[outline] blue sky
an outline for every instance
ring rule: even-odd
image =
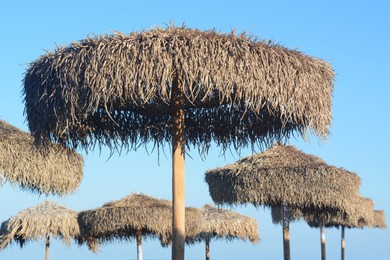
[[[312,137],[309,142],[294,138],[290,143],[307,153],[317,155],[329,163],[356,172],[362,179],[361,194],[374,200],[377,209],[384,209],[389,217],[390,211],[389,192],[390,176],[388,162],[390,158],[389,114],[390,110],[390,67],[388,62],[390,58],[390,4],[387,0],[357,1],[190,1],[76,1],[14,1],[0,2],[0,118],[24,130],[28,130],[23,112],[24,106],[21,96],[23,75],[28,63],[36,59],[47,50],[96,34],[109,34],[116,30],[126,33],[163,25],[174,21],[178,26],[184,22],[189,27],[203,29],[215,28],[224,33],[236,28],[239,33],[244,31],[263,39],[270,39],[289,48],[296,49],[331,63],[336,73],[331,134],[327,142],[320,143]],[[62,198],[54,197],[48,198],[76,210],[90,209],[112,200],[121,198],[136,191],[160,198],[171,199],[171,164],[169,151],[158,158],[157,153],[149,154],[142,148],[137,151],[109,157],[108,150],[81,152],[85,157],[84,180],[76,193]],[[262,241],[255,245],[239,241],[232,242],[216,241],[211,244],[212,259],[282,259],[282,231],[280,226],[272,224],[269,209],[255,209],[249,205],[235,208],[239,212],[257,218]],[[201,160],[195,151],[191,151],[186,161],[186,206],[199,206],[212,202],[204,178],[204,172],[208,169],[231,163],[240,158],[237,154],[228,154],[224,157],[219,156],[220,148],[213,146],[206,160]],[[388,259],[389,230],[358,229],[346,231],[347,242],[346,259]],[[136,243],[116,243],[103,246],[101,252],[97,255],[82,247],[74,245],[67,247],[59,242],[52,242],[51,259],[136,259]],[[320,258],[319,230],[309,228],[304,222],[291,225],[291,251],[293,259],[309,260]],[[0,191],[0,221],[3,221],[27,207],[33,206],[47,198],[24,192],[7,184]],[[22,250],[15,245],[0,251],[0,259],[42,259],[44,254],[44,241],[38,241],[26,245]],[[160,248],[158,241],[148,240],[144,245],[144,259],[169,259],[171,250]],[[338,259],[340,254],[340,230],[328,229],[327,234],[327,253],[329,259]],[[204,244],[186,247],[186,259],[203,259]],[[251,150],[243,150],[241,156],[251,155]]]

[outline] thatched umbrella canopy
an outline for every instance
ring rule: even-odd
[[[280,207],[288,214],[290,207],[297,207],[304,212],[321,213],[328,212],[332,214],[348,214],[353,208],[348,204],[352,196],[358,196],[360,184],[360,179],[356,174],[327,164],[318,157],[305,154],[292,146],[274,145],[273,147],[261,153],[244,158],[233,164],[210,170],[206,172],[205,179],[209,186],[209,192],[214,202],[218,204],[242,204],[251,203],[256,206],[263,205]],[[283,213],[283,231],[285,259],[290,259],[289,238],[289,217]]]
[[[83,160],[81,156],[74,151],[54,144],[49,144],[43,149],[38,149],[34,144],[34,139],[30,134],[15,127],[0,119],[0,178],[11,183],[12,185],[17,184],[22,188],[34,192],[59,195],[68,193],[73,191],[80,185],[83,175]]]
[[[371,199],[362,197],[354,197],[350,199],[350,210],[348,211],[348,215],[342,214],[339,212],[333,212],[312,213],[308,212],[304,213],[298,208],[290,208],[290,221],[302,220],[302,219],[306,221],[311,228],[321,228],[321,235],[320,233],[322,255],[325,255],[325,237],[324,228],[333,227],[341,228],[341,259],[344,259],[345,245],[345,228],[352,228],[375,227],[376,225],[383,227],[384,214],[379,211],[374,211],[374,203]],[[282,223],[282,212],[281,207],[272,207],[272,219],[275,224]]]
[[[168,245],[171,240],[172,234],[171,228],[172,220],[172,203],[167,200],[158,199],[140,194],[132,194],[122,199],[106,203],[102,207],[91,210],[81,211],[78,217],[81,233],[79,244],[86,243],[90,249],[96,252],[100,244],[110,242],[114,240],[130,240],[135,238],[137,242],[137,251],[138,259],[142,259],[142,237],[159,238],[163,246]],[[186,215],[192,225],[186,225],[186,229],[191,236],[200,232],[200,228],[195,220],[202,217],[200,211],[192,208],[186,208]]]
[[[70,240],[78,238],[79,232],[79,226],[77,220],[77,212],[52,202],[46,201],[33,207],[23,210],[13,217],[2,223],[0,233],[0,250],[4,249],[7,245],[13,241],[19,243],[21,247],[28,241],[42,239],[46,240],[46,246],[45,259],[48,259],[50,243],[50,237],[58,238],[68,245],[70,244]]]
[[[321,224],[327,227],[341,227],[341,260],[345,260],[345,228],[376,228],[374,227],[382,228],[386,227],[383,211],[378,211],[374,210],[374,203],[371,199],[360,197],[350,202],[355,209],[355,213],[356,217],[351,220],[347,218],[343,218],[337,215],[332,217],[322,218],[321,216],[311,215],[305,215],[304,218],[307,222],[310,227],[321,227]],[[325,236],[322,232],[321,237]],[[358,220],[356,223],[356,218]]]
[[[233,239],[237,239],[248,240],[254,243],[258,242],[260,240],[258,227],[256,219],[238,213],[233,211],[219,208],[216,208],[209,205],[205,205],[199,210],[201,210],[203,218],[199,220],[202,227],[202,232],[193,238],[187,238],[191,241],[205,241],[206,245],[206,260],[210,259],[210,241],[212,238],[232,240]]]
[[[369,227],[375,228],[379,228],[383,229],[387,228],[386,220],[384,211],[382,210],[374,210],[374,221],[372,225]]]
[[[88,38],[57,49],[42,56],[30,65],[24,81],[24,93],[27,117],[30,129],[38,141],[50,139],[72,146],[95,147],[95,144],[105,144],[112,148],[135,148],[152,141],[156,146],[172,143],[173,222],[174,238],[172,250],[174,258],[184,259],[185,220],[184,215],[184,147],[199,146],[201,154],[205,154],[213,141],[226,150],[232,143],[237,150],[248,145],[269,144],[276,139],[281,141],[292,134],[303,135],[310,129],[319,136],[327,137],[331,120],[331,102],[334,72],[328,63],[270,42],[261,41],[243,34],[239,35],[219,33],[214,30],[204,31],[182,27],[169,26],[164,29],[158,28],[126,35],[121,33]]]

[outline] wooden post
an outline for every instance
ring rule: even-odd
[[[179,85],[179,79],[175,75],[172,84],[172,103],[171,101],[173,120],[172,147],[173,154],[172,155],[172,192],[173,208],[172,229],[173,233],[172,246],[172,260],[184,260],[185,228],[185,156],[184,127],[185,129],[184,120],[184,109],[182,106],[182,92]]]
[[[142,230],[140,229],[136,231],[138,232],[136,234],[137,248],[137,260],[141,260],[143,259],[142,248]]]
[[[284,260],[290,260],[290,241],[289,222],[289,213],[288,206],[284,204],[282,206],[282,217],[283,235],[283,244],[284,256]]]
[[[49,259],[49,255],[50,241],[50,235],[47,235],[46,238],[45,254],[45,260],[48,260]]]
[[[210,260],[210,240],[208,239],[206,239],[206,245],[205,250],[206,256],[206,260]]]
[[[321,223],[320,226],[320,230],[321,246],[321,258],[322,260],[326,260],[326,246],[325,231],[324,224]]]
[[[341,228],[341,260],[344,260],[345,258],[345,228],[343,225]]]

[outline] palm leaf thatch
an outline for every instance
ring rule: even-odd
[[[321,237],[325,237],[324,227],[337,227],[337,228],[341,227],[341,259],[344,260],[345,258],[345,228],[363,228],[367,227],[372,228],[377,227],[381,228],[385,227],[384,216],[384,212],[374,210],[374,203],[371,199],[360,197],[350,202],[355,209],[355,216],[352,222],[350,219],[346,219],[336,215],[332,216],[310,215],[312,214],[306,215],[305,213],[304,218],[310,227],[316,228],[321,227]],[[325,241],[321,241],[321,253],[325,256]],[[356,223],[356,218],[358,220]]]
[[[219,208],[216,208],[209,205],[205,205],[199,210],[202,214],[202,218],[194,219],[197,223],[188,225],[197,227],[201,226],[200,233],[196,234],[193,236],[187,234],[186,239],[186,243],[190,244],[198,242],[205,242],[205,246],[206,260],[210,259],[210,242],[212,238],[230,240],[237,239],[248,240],[254,243],[258,242],[260,240],[257,222],[256,219],[228,210]]]
[[[29,66],[24,81],[24,96],[29,127],[38,142],[52,140],[74,147],[81,146],[85,149],[104,144],[117,149],[135,149],[152,141],[157,148],[166,143],[172,143],[172,166],[173,216],[172,227],[174,238],[172,250],[174,258],[184,259],[185,225],[184,175],[185,147],[197,146],[202,155],[206,154],[212,142],[226,150],[232,143],[238,151],[241,147],[269,144],[273,141],[285,139],[292,134],[304,135],[309,129],[322,138],[328,135],[331,119],[331,101],[334,73],[330,65],[323,61],[272,43],[268,43],[243,35],[218,33],[214,30],[202,31],[169,25],[166,29],[156,28],[138,33],[105,35],[86,39],[55,50],[44,55]]]
[[[132,194],[122,199],[106,203],[101,207],[96,209],[83,211],[79,212],[78,220],[80,225],[81,235],[79,241],[80,244],[87,243],[90,249],[97,253],[100,244],[102,244],[116,240],[126,240],[138,239],[137,236],[156,238],[160,239],[162,245],[166,246],[170,243],[172,236],[171,226],[172,222],[172,205],[171,201],[158,199],[142,194]],[[186,217],[192,225],[186,225],[186,232],[192,236],[200,232],[200,228],[195,220],[200,219],[202,215],[200,211],[192,208],[186,208]]]
[[[303,217],[310,227],[318,228],[322,223],[326,228],[331,227],[338,227],[342,226],[350,228],[362,227],[366,226],[367,227],[372,226],[375,222],[374,203],[371,199],[358,196],[360,197],[351,198],[350,203],[350,209],[347,216],[338,214],[328,214],[324,212],[324,214],[313,214],[307,213],[303,214]]]
[[[19,243],[21,247],[28,241],[46,239],[46,259],[48,259],[48,253],[49,237],[53,237],[61,239],[65,243],[69,245],[72,238],[75,239],[79,236],[79,226],[77,220],[77,212],[52,202],[46,201],[33,207],[24,210],[2,223],[0,231],[0,250],[4,249],[9,244],[13,241]]]
[[[213,238],[224,238],[229,240],[233,239],[237,239],[248,240],[254,243],[260,240],[257,222],[254,218],[243,215],[233,211],[219,208],[216,208],[209,205],[205,205],[200,209],[203,215],[202,224],[202,232],[199,237],[205,241],[209,241]]]
[[[256,143],[262,144],[286,137],[293,132],[304,134],[309,128],[323,138],[328,134],[331,118],[331,101],[334,73],[330,65],[321,60],[270,42],[261,41],[245,34],[236,35],[234,31],[229,34],[219,33],[214,30],[201,31],[184,27],[170,26],[127,34],[117,33],[85,39],[47,53],[31,64],[24,79],[24,94],[28,124],[37,140],[44,138],[66,143],[73,146],[93,147],[95,143],[106,144],[110,147],[127,146],[132,149],[151,141],[158,145],[172,142],[172,85],[175,80],[179,81],[182,98],[180,107],[185,110],[185,144],[190,145],[201,145],[207,149],[212,141],[226,149],[232,142],[236,148]]]
[[[375,228],[379,228],[383,229],[387,228],[386,220],[384,211],[382,210],[374,210],[374,221],[371,227]]]
[[[0,174],[1,178],[13,184],[17,184],[23,189],[27,189],[33,192],[62,195],[74,191],[80,185],[83,175],[83,160],[81,156],[74,151],[54,144],[48,144],[44,149],[38,148],[34,145],[34,139],[30,134],[15,127],[0,119]]]
[[[274,145],[273,147],[261,153],[244,158],[233,164],[210,170],[206,172],[205,179],[209,186],[209,192],[214,202],[218,204],[242,204],[251,203],[255,205],[278,206],[286,205],[298,208],[305,212],[313,212],[317,213],[326,212],[333,213],[338,211],[346,213],[354,209],[349,205],[351,197],[358,196],[360,184],[360,179],[356,174],[343,169],[328,165],[324,161],[317,157],[303,153],[292,146]]]
[[[220,204],[243,204],[250,203],[256,206],[263,205],[282,209],[284,260],[290,260],[290,241],[289,222],[291,217],[289,208],[299,208],[303,213],[322,214],[337,214],[351,217],[354,208],[349,203],[354,196],[358,196],[360,184],[360,179],[356,174],[327,164],[319,158],[302,152],[292,146],[276,145],[262,153],[244,158],[233,164],[207,171],[205,179],[209,186],[209,192],[214,202]]]

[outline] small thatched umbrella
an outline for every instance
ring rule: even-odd
[[[132,194],[122,199],[107,203],[99,208],[91,210],[81,211],[78,217],[81,233],[79,243],[87,243],[91,250],[97,252],[99,244],[115,240],[129,240],[135,238],[137,242],[137,259],[142,260],[142,237],[155,237],[159,238],[163,246],[169,245],[172,235],[171,227],[172,219],[172,205],[171,201],[158,199],[140,194]],[[186,208],[186,215],[192,225],[186,225],[188,232],[192,235],[201,232],[195,219],[201,219],[202,215],[198,209]]]
[[[33,207],[23,210],[13,217],[2,223],[0,233],[0,250],[4,249],[7,245],[13,241],[19,243],[21,247],[29,240],[36,240],[45,239],[46,241],[45,259],[48,260],[50,243],[50,237],[60,238],[65,243],[69,246],[71,238],[77,239],[79,232],[79,226],[77,220],[77,212],[52,202],[46,201]]]
[[[15,127],[0,119],[0,178],[13,184],[17,184],[23,189],[27,189],[34,192],[50,194],[64,194],[74,191],[79,185],[82,179],[83,173],[83,160],[81,156],[74,151],[54,144],[49,144],[43,149],[38,149],[34,144],[34,139],[30,134]]]
[[[349,218],[345,218],[338,216],[323,218],[317,215],[306,214],[303,216],[306,221],[310,227],[341,227],[341,259],[344,260],[345,258],[345,228],[385,228],[386,224],[384,218],[384,211],[374,211],[374,202],[370,199],[360,197],[356,199],[351,201],[352,206],[357,210],[353,213],[357,217],[354,217],[352,222]],[[324,256],[325,246],[325,241],[321,240],[321,245],[322,253]],[[325,238],[324,230],[322,228],[321,233],[321,238]],[[358,220],[356,223],[356,218]]]
[[[199,210],[201,210],[203,217],[200,224],[202,227],[202,231],[193,241],[205,241],[206,245],[206,260],[210,260],[210,240],[213,238],[221,238],[229,240],[236,239],[248,240],[254,243],[260,240],[257,222],[254,218],[242,215],[233,211],[213,207],[209,205],[205,205]]]
[[[379,228],[383,229],[387,228],[386,220],[384,211],[382,210],[374,210],[374,221],[372,225],[369,227],[375,228]]]
[[[304,213],[299,208],[290,208],[290,221],[294,221],[304,219],[310,227],[316,228],[320,227],[321,253],[323,260],[326,256],[325,248],[326,240],[324,227],[341,227],[341,258],[344,259],[345,243],[345,227],[350,228],[376,227],[385,228],[384,211],[373,211],[374,203],[371,199],[360,197],[351,198],[350,202],[351,208],[348,212],[348,215],[338,213],[338,214],[327,213],[327,212],[312,214],[308,212]],[[274,224],[282,223],[282,211],[281,207],[272,207],[272,219]]]
[[[207,171],[205,179],[209,186],[209,192],[214,202],[218,204],[242,204],[251,203],[256,206],[261,205],[281,207],[283,215],[284,259],[290,259],[289,233],[289,216],[284,214],[289,212],[290,207],[298,207],[304,212],[338,214],[347,214],[353,209],[349,204],[350,196],[358,196],[360,183],[359,177],[353,173],[327,164],[319,158],[302,152],[292,146],[276,145],[264,152],[244,158],[233,164]]]
[[[119,33],[82,40],[43,55],[29,66],[24,82],[24,93],[27,117],[30,129],[38,141],[50,139],[75,147],[94,148],[96,143],[106,145],[113,149],[131,148],[136,149],[140,145],[152,142],[159,147],[167,143],[172,143],[172,160],[173,238],[172,255],[174,259],[184,259],[185,227],[184,172],[184,161],[185,147],[197,146],[204,156],[213,141],[226,150],[232,143],[236,149],[249,146],[269,144],[273,141],[286,139],[292,134],[303,135],[310,129],[322,138],[327,136],[331,120],[331,102],[334,72],[328,63],[270,42],[263,42],[243,34],[239,35],[218,33],[214,30],[204,31],[182,27],[169,26],[165,29],[158,28],[126,35]]]

